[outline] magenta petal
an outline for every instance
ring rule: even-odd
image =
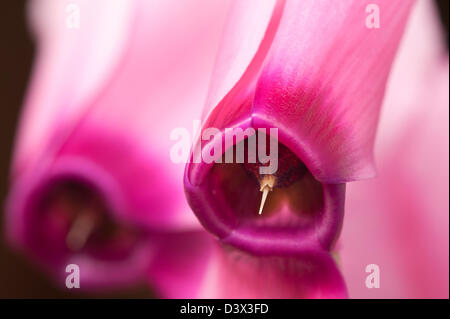
[[[202,286],[207,278],[205,278],[210,263],[213,256],[213,239],[209,234],[203,231],[193,231],[191,232],[181,232],[177,234],[172,234],[168,236],[161,235],[155,240],[159,247],[154,253],[152,261],[148,273],[148,280],[157,295],[166,298],[198,298]],[[205,297],[211,298],[209,295]]]
[[[316,178],[325,182],[345,182],[374,176],[373,147],[379,112],[389,71],[413,1],[353,1],[325,2],[313,1],[287,1],[281,22],[261,72],[257,86],[252,111],[255,126],[261,123],[275,123],[287,136],[289,146],[296,151]],[[382,24],[379,29],[370,29],[366,27],[365,20],[368,15],[364,10],[369,3],[376,3],[379,7]]]
[[[206,112],[208,116],[204,126],[222,128],[251,119],[254,127],[271,125],[282,130],[285,137],[284,143],[298,155],[317,179],[329,183],[338,183],[372,177],[375,173],[373,161],[373,146],[380,108],[389,71],[413,1],[404,1],[393,3],[389,1],[357,1],[323,2],[311,1],[280,1],[269,16],[264,10],[254,11],[251,6],[235,5],[234,10],[242,11],[231,16],[250,16],[253,23],[246,25],[235,19],[230,19],[230,24],[236,23],[241,27],[228,27],[218,60]],[[373,3],[379,6],[382,26],[378,29],[369,29],[366,25],[366,6]],[[237,47],[235,43],[247,39],[249,33],[253,36],[248,41],[249,45],[242,45],[243,53],[232,53],[231,49]],[[260,28],[267,27],[263,38],[260,31],[253,31],[256,26]],[[250,44],[256,39],[260,41],[259,47]],[[258,19],[252,16],[259,13]],[[237,38],[232,42],[229,38]]]
[[[343,279],[332,258],[326,253],[315,251],[306,252],[295,256],[256,256],[227,247],[219,246],[216,250],[216,256],[211,263],[207,278],[200,297],[217,298],[243,298],[262,299],[267,298],[271,299],[288,298],[292,299],[303,298],[347,298],[347,290]]]

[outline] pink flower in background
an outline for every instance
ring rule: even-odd
[[[170,162],[170,132],[175,127],[192,126],[192,120],[199,117],[228,3],[224,1],[85,1],[34,1],[30,3],[31,24],[38,41],[38,51],[18,136],[12,170],[12,182],[7,211],[7,232],[11,242],[40,264],[63,286],[66,265],[72,263],[80,266],[81,288],[100,288],[124,284],[147,278],[159,294],[166,297],[195,297],[205,265],[204,259],[211,255],[210,238],[200,227],[185,201],[182,182],[184,165]],[[75,3],[79,16],[79,28],[71,28],[67,20]]]
[[[431,1],[421,0],[415,4],[390,77],[382,111],[375,149],[379,176],[372,180],[348,184],[347,190],[346,213],[340,247],[343,272],[351,298],[448,298],[449,294],[449,124],[449,64],[448,55],[436,10]],[[367,289],[365,282],[366,275],[365,266],[374,263],[380,267],[380,289]]]

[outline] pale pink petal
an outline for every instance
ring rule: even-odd
[[[54,126],[64,121],[68,132],[87,106],[90,99],[107,83],[123,53],[133,14],[135,2],[123,0],[106,0],[95,1],[83,0],[71,1],[65,0],[59,1],[45,0],[43,1],[31,1],[28,8],[31,26],[37,41],[37,52],[29,89],[26,96],[23,115],[21,119],[13,163],[13,176],[17,175],[41,157],[43,152],[48,152],[51,147],[42,142],[48,142]],[[80,27],[75,29],[67,27],[74,5],[78,10]]]
[[[350,297],[357,298],[448,298],[449,288],[449,167],[449,97],[448,84],[449,72],[448,55],[444,46],[437,15],[430,1],[418,1],[414,10],[392,72],[383,108],[377,144],[379,179],[348,184],[347,193],[346,218],[344,224],[342,238],[342,256],[343,270],[349,289]],[[369,264],[377,264],[380,268],[380,289],[368,289],[365,284],[366,275],[365,267]]]
[[[282,1],[270,0],[263,1],[233,1],[229,11],[225,28],[222,38],[210,86],[207,103],[202,115],[206,118],[208,114],[228,93],[239,82],[241,87],[249,81],[254,80],[270,45],[276,30],[276,24],[271,25],[271,20],[279,20],[279,16],[283,7]]]

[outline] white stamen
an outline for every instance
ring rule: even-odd
[[[92,214],[88,210],[87,212],[83,212],[78,215],[75,220],[72,224],[70,229],[66,237],[66,244],[69,249],[73,251],[77,251],[83,248],[93,231],[96,225],[96,221]]]
[[[264,176],[260,182],[260,191],[263,192],[262,197],[262,198],[258,214],[261,215],[262,213],[263,208],[270,190],[271,192],[276,182],[276,180],[275,176],[271,175],[264,175]]]

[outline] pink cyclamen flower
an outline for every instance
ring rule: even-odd
[[[272,179],[265,211],[258,215],[265,179],[245,163],[225,164],[198,162],[194,156],[186,169],[184,182],[190,205],[204,227],[227,244],[261,255],[273,254],[288,255],[313,250],[330,251],[339,234],[343,220],[344,210],[345,182],[374,177],[373,147],[379,112],[389,72],[413,1],[286,1],[245,2],[237,1],[232,8],[212,80],[203,125],[203,132],[212,126],[221,132],[202,145],[203,149],[214,149],[212,145],[223,144],[227,137],[226,128],[259,129],[277,128],[279,166]],[[381,28],[369,28],[370,8],[374,4],[381,13],[384,23]],[[243,140],[233,140],[235,146]]]
[[[37,39],[37,56],[16,143],[11,176],[12,185],[7,204],[6,226],[9,240],[46,269],[60,284],[64,284],[66,264],[77,264],[80,268],[81,288],[96,288],[128,283],[141,278],[148,278],[157,292],[166,297],[195,297],[205,265],[204,261],[211,253],[210,240],[189,210],[181,182],[185,165],[170,162],[170,132],[175,127],[192,126],[192,120],[198,117],[207,86],[227,5],[227,1],[149,1],[145,0],[71,1],[31,1],[29,9],[31,24]],[[196,11],[201,5],[207,14]]]

